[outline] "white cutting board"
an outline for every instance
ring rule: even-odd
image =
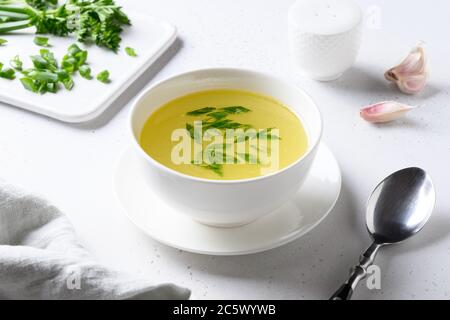
[[[109,107],[118,97],[164,53],[176,39],[176,28],[168,23],[152,17],[131,12],[127,12],[133,25],[126,28],[122,35],[122,41],[120,50],[117,54],[106,49],[100,48],[94,45],[80,46],[87,49],[89,53],[88,62],[94,76],[94,80],[86,80],[78,75],[74,76],[75,87],[69,92],[62,87],[56,94],[47,93],[43,95],[36,94],[25,90],[18,79],[11,81],[0,78],[0,101],[12,105],[66,122],[77,123],[93,120]],[[7,44],[0,47],[0,62],[8,66],[11,58],[18,54],[24,63],[24,67],[32,66],[29,55],[38,54],[40,48],[33,41],[34,37],[33,30],[5,35],[0,35],[0,38],[8,40]],[[49,36],[52,47],[50,49],[60,61],[67,51],[68,46],[76,41],[72,38],[64,38]],[[110,71],[111,83],[106,84],[101,83],[95,79],[95,75],[106,69]],[[128,56],[123,49],[128,46],[134,48],[138,54],[136,58]]]

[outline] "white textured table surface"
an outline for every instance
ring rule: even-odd
[[[87,247],[102,261],[116,267],[154,278],[158,281],[173,281],[191,288],[197,297],[216,299],[325,299],[338,287],[347,275],[348,270],[369,243],[364,224],[364,208],[367,197],[378,181],[391,172],[406,166],[421,166],[430,172],[436,185],[438,200],[434,215],[421,234],[406,243],[384,250],[376,260],[382,271],[382,290],[370,291],[362,285],[355,298],[387,299],[416,298],[450,298],[450,197],[446,194],[450,189],[450,145],[449,66],[450,48],[442,33],[450,28],[448,17],[450,1],[434,0],[431,7],[427,1],[359,0],[364,9],[374,5],[381,10],[380,29],[374,23],[366,32],[362,51],[356,65],[338,81],[331,83],[318,83],[303,79],[294,72],[288,58],[286,23],[287,10],[292,1],[157,0],[151,1],[130,0],[122,2],[126,9],[135,9],[169,20],[178,27],[180,36],[179,49],[175,48],[122,98],[113,106],[114,110],[95,123],[81,126],[68,125],[7,106],[0,106],[0,177],[46,196],[67,213]],[[270,72],[300,85],[314,97],[323,113],[325,122],[325,141],[336,154],[343,171],[343,192],[335,209],[319,227],[300,240],[269,252],[245,257],[207,257],[182,252],[161,245],[146,237],[126,220],[114,197],[111,181],[117,157],[128,144],[126,121],[132,97],[150,83],[183,71],[211,66],[238,66]],[[431,63],[431,83],[427,90],[417,97],[403,96],[383,80],[383,71],[398,62],[418,40],[426,41]],[[367,124],[359,118],[358,109],[365,104],[394,98],[422,106],[403,121],[378,127]]]

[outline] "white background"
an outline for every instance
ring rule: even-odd
[[[408,166],[420,166],[429,171],[435,182],[438,199],[435,213],[421,234],[404,244],[383,250],[376,261],[382,271],[382,291],[369,291],[362,285],[354,298],[387,299],[450,298],[450,168],[450,150],[449,67],[450,47],[446,34],[450,28],[448,17],[450,2],[443,0],[424,1],[398,0],[359,0],[364,9],[374,5],[381,10],[381,25],[371,24],[365,34],[363,47],[356,65],[339,80],[332,83],[320,83],[300,78],[289,61],[287,48],[286,15],[292,0],[263,1],[259,0],[232,1],[220,0],[130,0],[121,2],[126,9],[138,10],[170,21],[178,27],[180,39],[177,45],[98,121],[84,125],[68,125],[8,106],[0,106],[0,178],[40,193],[57,205],[69,216],[82,240],[91,252],[104,263],[136,274],[149,276],[160,282],[171,281],[191,288],[197,297],[216,299],[326,299],[344,280],[350,267],[370,242],[364,226],[365,201],[379,180],[393,171]],[[269,72],[299,85],[313,96],[324,115],[325,127],[324,141],[331,147],[340,163],[343,175],[343,191],[335,209],[322,224],[305,237],[293,243],[266,253],[241,257],[215,257],[194,255],[160,245],[139,232],[124,216],[113,194],[112,179],[117,158],[128,145],[127,117],[134,95],[151,83],[183,71],[214,66],[239,66]],[[426,91],[416,97],[405,96],[384,81],[382,72],[399,62],[419,39],[426,41],[431,67],[431,81]],[[362,105],[391,99],[422,106],[402,121],[386,125],[374,126],[360,120],[358,110]]]

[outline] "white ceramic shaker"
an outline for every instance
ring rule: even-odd
[[[315,80],[324,81],[329,81],[337,79],[348,69],[352,66],[356,59],[361,43],[363,14],[361,8],[352,0],[297,0],[289,10],[289,38],[291,55],[294,63],[300,70],[302,74]]]

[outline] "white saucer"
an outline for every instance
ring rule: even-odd
[[[328,147],[322,144],[319,149],[317,157],[305,182],[293,200],[274,212],[250,224],[235,228],[216,228],[203,225],[178,212],[166,204],[156,196],[141,176],[137,164],[137,158],[133,149],[126,150],[119,160],[114,180],[114,187],[117,196],[129,219],[139,228],[152,238],[166,245],[189,252],[212,255],[240,255],[260,252],[278,247],[300,238],[319,224],[333,208],[338,198],[341,187],[341,176],[338,163]]]

